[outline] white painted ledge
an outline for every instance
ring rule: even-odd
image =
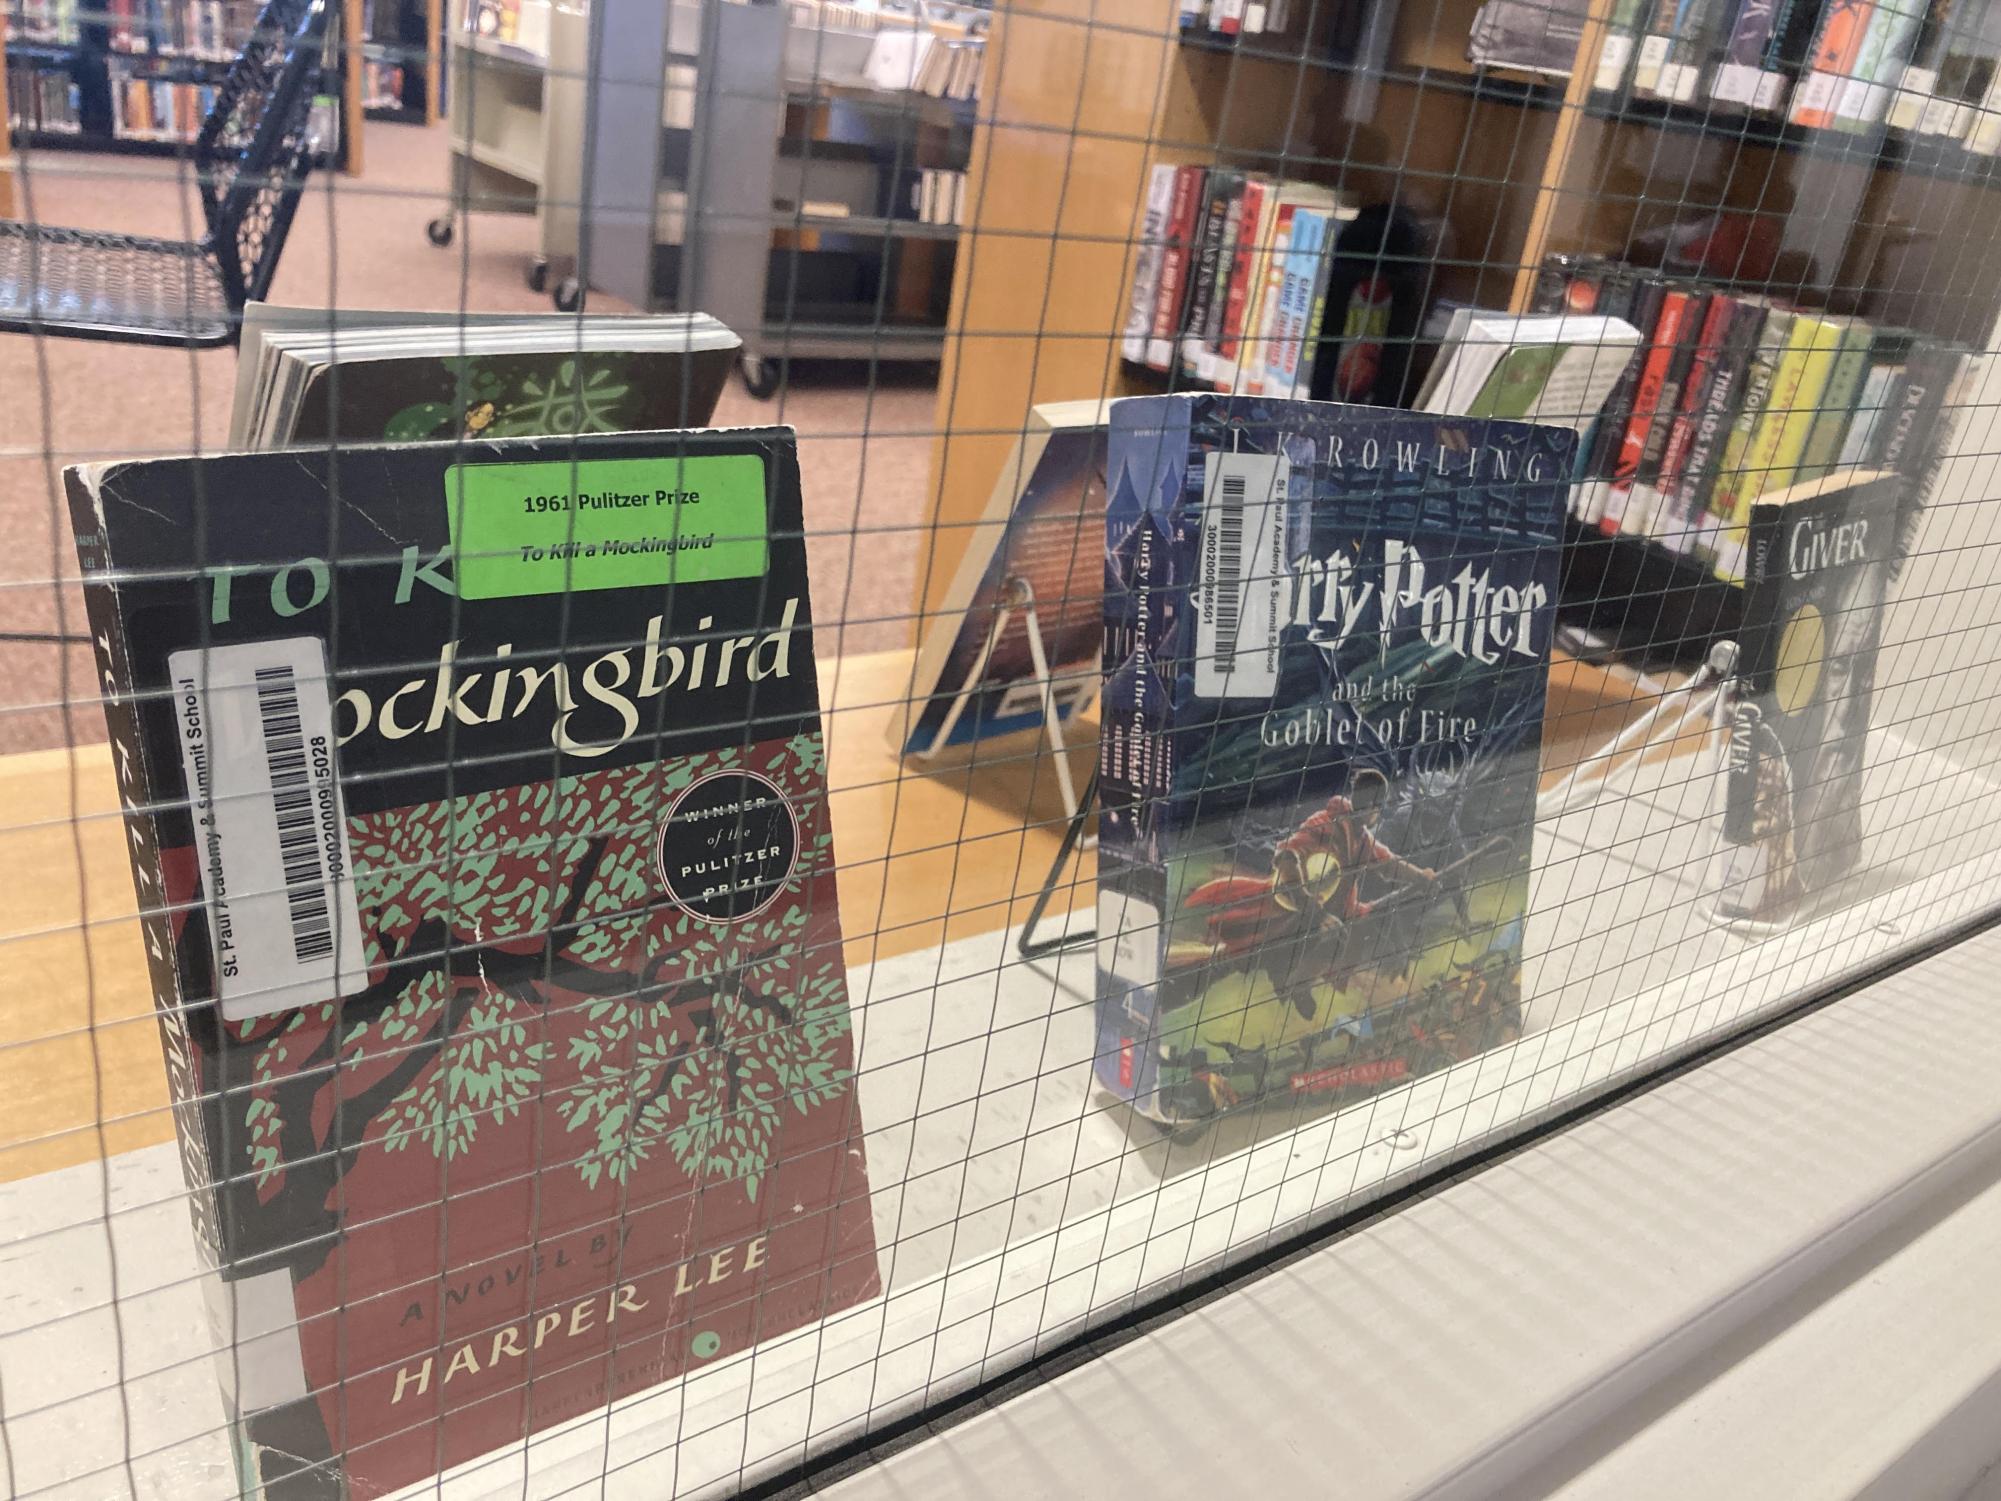
[[[1994,1013],[2001,933],[1990,932],[1678,1077],[848,1479],[828,1493],[844,1501],[898,1498],[1253,1497],[1620,1498],[1918,1498],[1972,1495],[2001,1447],[2001,1041]]]

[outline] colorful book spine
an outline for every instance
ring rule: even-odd
[[[1834,100],[1837,128],[1857,133],[1883,123],[1903,74],[1904,67],[1918,41],[1927,8],[1927,0],[1891,0],[1876,7],[1856,63],[1855,75],[1843,84]]]
[[[1857,468],[1869,462],[1884,415],[1899,403],[1906,374],[1906,365],[1899,363],[1872,364],[1859,397],[1854,421],[1850,424],[1837,459],[1837,466],[1844,469]]]
[[[1616,91],[1624,85],[1634,56],[1638,31],[1642,23],[1646,0],[1615,0],[1597,60],[1593,86],[1598,91]]]
[[[1815,480],[1833,469],[1859,403],[1862,385],[1868,374],[1870,352],[1876,341],[1876,330],[1858,319],[1845,326],[1803,450],[1796,481]]]
[[[1708,407],[1710,392],[1717,378],[1732,325],[1738,320],[1739,303],[1725,294],[1710,296],[1686,378],[1681,385],[1677,412],[1671,424],[1654,485],[1658,497],[1650,532],[1678,551],[1687,551],[1695,533],[1683,501],[1681,484],[1699,424]]]
[[[1746,491],[1751,498],[1780,491],[1793,483],[1827,383],[1842,342],[1842,325],[1810,314],[1798,315],[1775,375],[1771,398],[1746,457]]]
[[[1735,418],[1744,402],[1746,385],[1769,311],[1762,302],[1733,298],[1731,316],[1689,445],[1677,482],[1676,507],[1697,551],[1711,547],[1716,527],[1711,506]]]
[[[1152,368],[1164,372],[1172,369],[1178,330],[1187,292],[1191,252],[1206,173],[1201,167],[1184,166],[1177,168],[1167,232],[1163,249],[1158,290],[1146,362]]]
[[[1703,529],[1705,550],[1712,553],[1718,576],[1728,582],[1741,582],[1744,533],[1752,477],[1746,469],[1750,448],[1770,401],[1778,370],[1798,315],[1786,308],[1769,309],[1745,377],[1742,402],[1731,423],[1708,508],[1710,516]]]
[[[1604,405],[1602,418],[1593,430],[1590,454],[1582,470],[1589,478],[1581,519],[1602,529],[1611,498],[1611,482],[1627,426],[1631,421],[1639,386],[1651,349],[1651,340],[1667,291],[1666,283],[1646,275],[1635,280],[1624,318],[1643,335]]]
[[[1200,356],[1211,306],[1216,297],[1217,268],[1220,262],[1230,206],[1242,181],[1238,174],[1211,170],[1207,178],[1206,193],[1199,220],[1200,226],[1191,260],[1186,315],[1179,328],[1179,365],[1183,374],[1200,379]]]
[[[1281,323],[1266,376],[1266,394],[1281,398],[1296,396],[1303,385],[1302,372],[1310,379],[1310,357],[1305,350],[1305,334],[1310,317],[1313,292],[1319,276],[1329,214],[1303,208],[1295,211],[1286,262],[1280,313]]]
[[[1875,8],[1874,0],[1829,0],[1809,57],[1807,70],[1795,93],[1790,114],[1792,123],[1809,128],[1833,128],[1837,117],[1834,106],[1843,83],[1851,77]]]
[[[1670,288],[1665,294],[1634,395],[1633,406],[1614,463],[1600,529],[1608,536],[1639,530],[1641,520],[1632,495],[1654,424],[1662,417],[1661,396],[1680,345],[1692,298],[1686,289]]]
[[[1245,394],[1262,394],[1266,385],[1266,375],[1279,328],[1285,266],[1289,252],[1293,221],[1299,207],[1296,203],[1281,202],[1274,218],[1270,245],[1264,249],[1258,281],[1256,316],[1250,326],[1252,330],[1239,363],[1242,388]]]
[[[1255,176],[1246,181],[1242,195],[1237,236],[1231,262],[1220,332],[1215,348],[1215,357],[1209,380],[1221,390],[1228,391],[1235,387],[1245,324],[1251,300],[1251,280],[1256,263],[1259,238],[1267,216],[1265,210],[1268,197],[1277,191],[1277,184]]]
[[[1121,346],[1122,358],[1135,363],[1146,362],[1168,225],[1172,208],[1177,169],[1173,165],[1161,164],[1152,167],[1135,265],[1131,298]]]

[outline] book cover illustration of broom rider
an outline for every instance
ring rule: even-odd
[[[1098,1079],[1158,1125],[1195,1124],[1270,1095],[1343,1100],[1420,1075],[1517,1036],[1535,792],[1569,433],[1524,423],[1405,415],[1324,404],[1200,396],[1134,399],[1114,406],[1109,455],[1106,720],[1102,752]]]

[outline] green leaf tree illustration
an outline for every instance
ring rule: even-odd
[[[772,777],[799,805],[819,796],[820,741],[805,735],[786,743],[488,791],[350,820],[359,899],[375,982],[339,1002],[231,1025],[234,1119],[247,1172],[237,1191],[256,1196],[258,1213],[237,1215],[245,1230],[267,1225],[271,1251],[304,1276],[322,1263],[341,1232],[339,1184],[369,1143],[449,1161],[476,1150],[483,1126],[514,1117],[547,1091],[576,1147],[543,1149],[595,1186],[664,1151],[691,1178],[739,1182],[753,1198],[770,1170],[783,1117],[836,1100],[852,1076],[841,1041],[849,1026],[839,953],[806,950],[810,914],[795,896],[831,864],[831,837],[811,818],[788,892],[748,923],[711,925],[654,897],[652,833],[673,796],[709,771],[740,766]],[[551,1079],[552,1029],[563,1034],[564,1080]]]

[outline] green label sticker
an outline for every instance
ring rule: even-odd
[[[452,465],[445,473],[445,497],[460,597],[477,600],[757,577],[767,572],[765,461],[752,453],[647,459]]]

